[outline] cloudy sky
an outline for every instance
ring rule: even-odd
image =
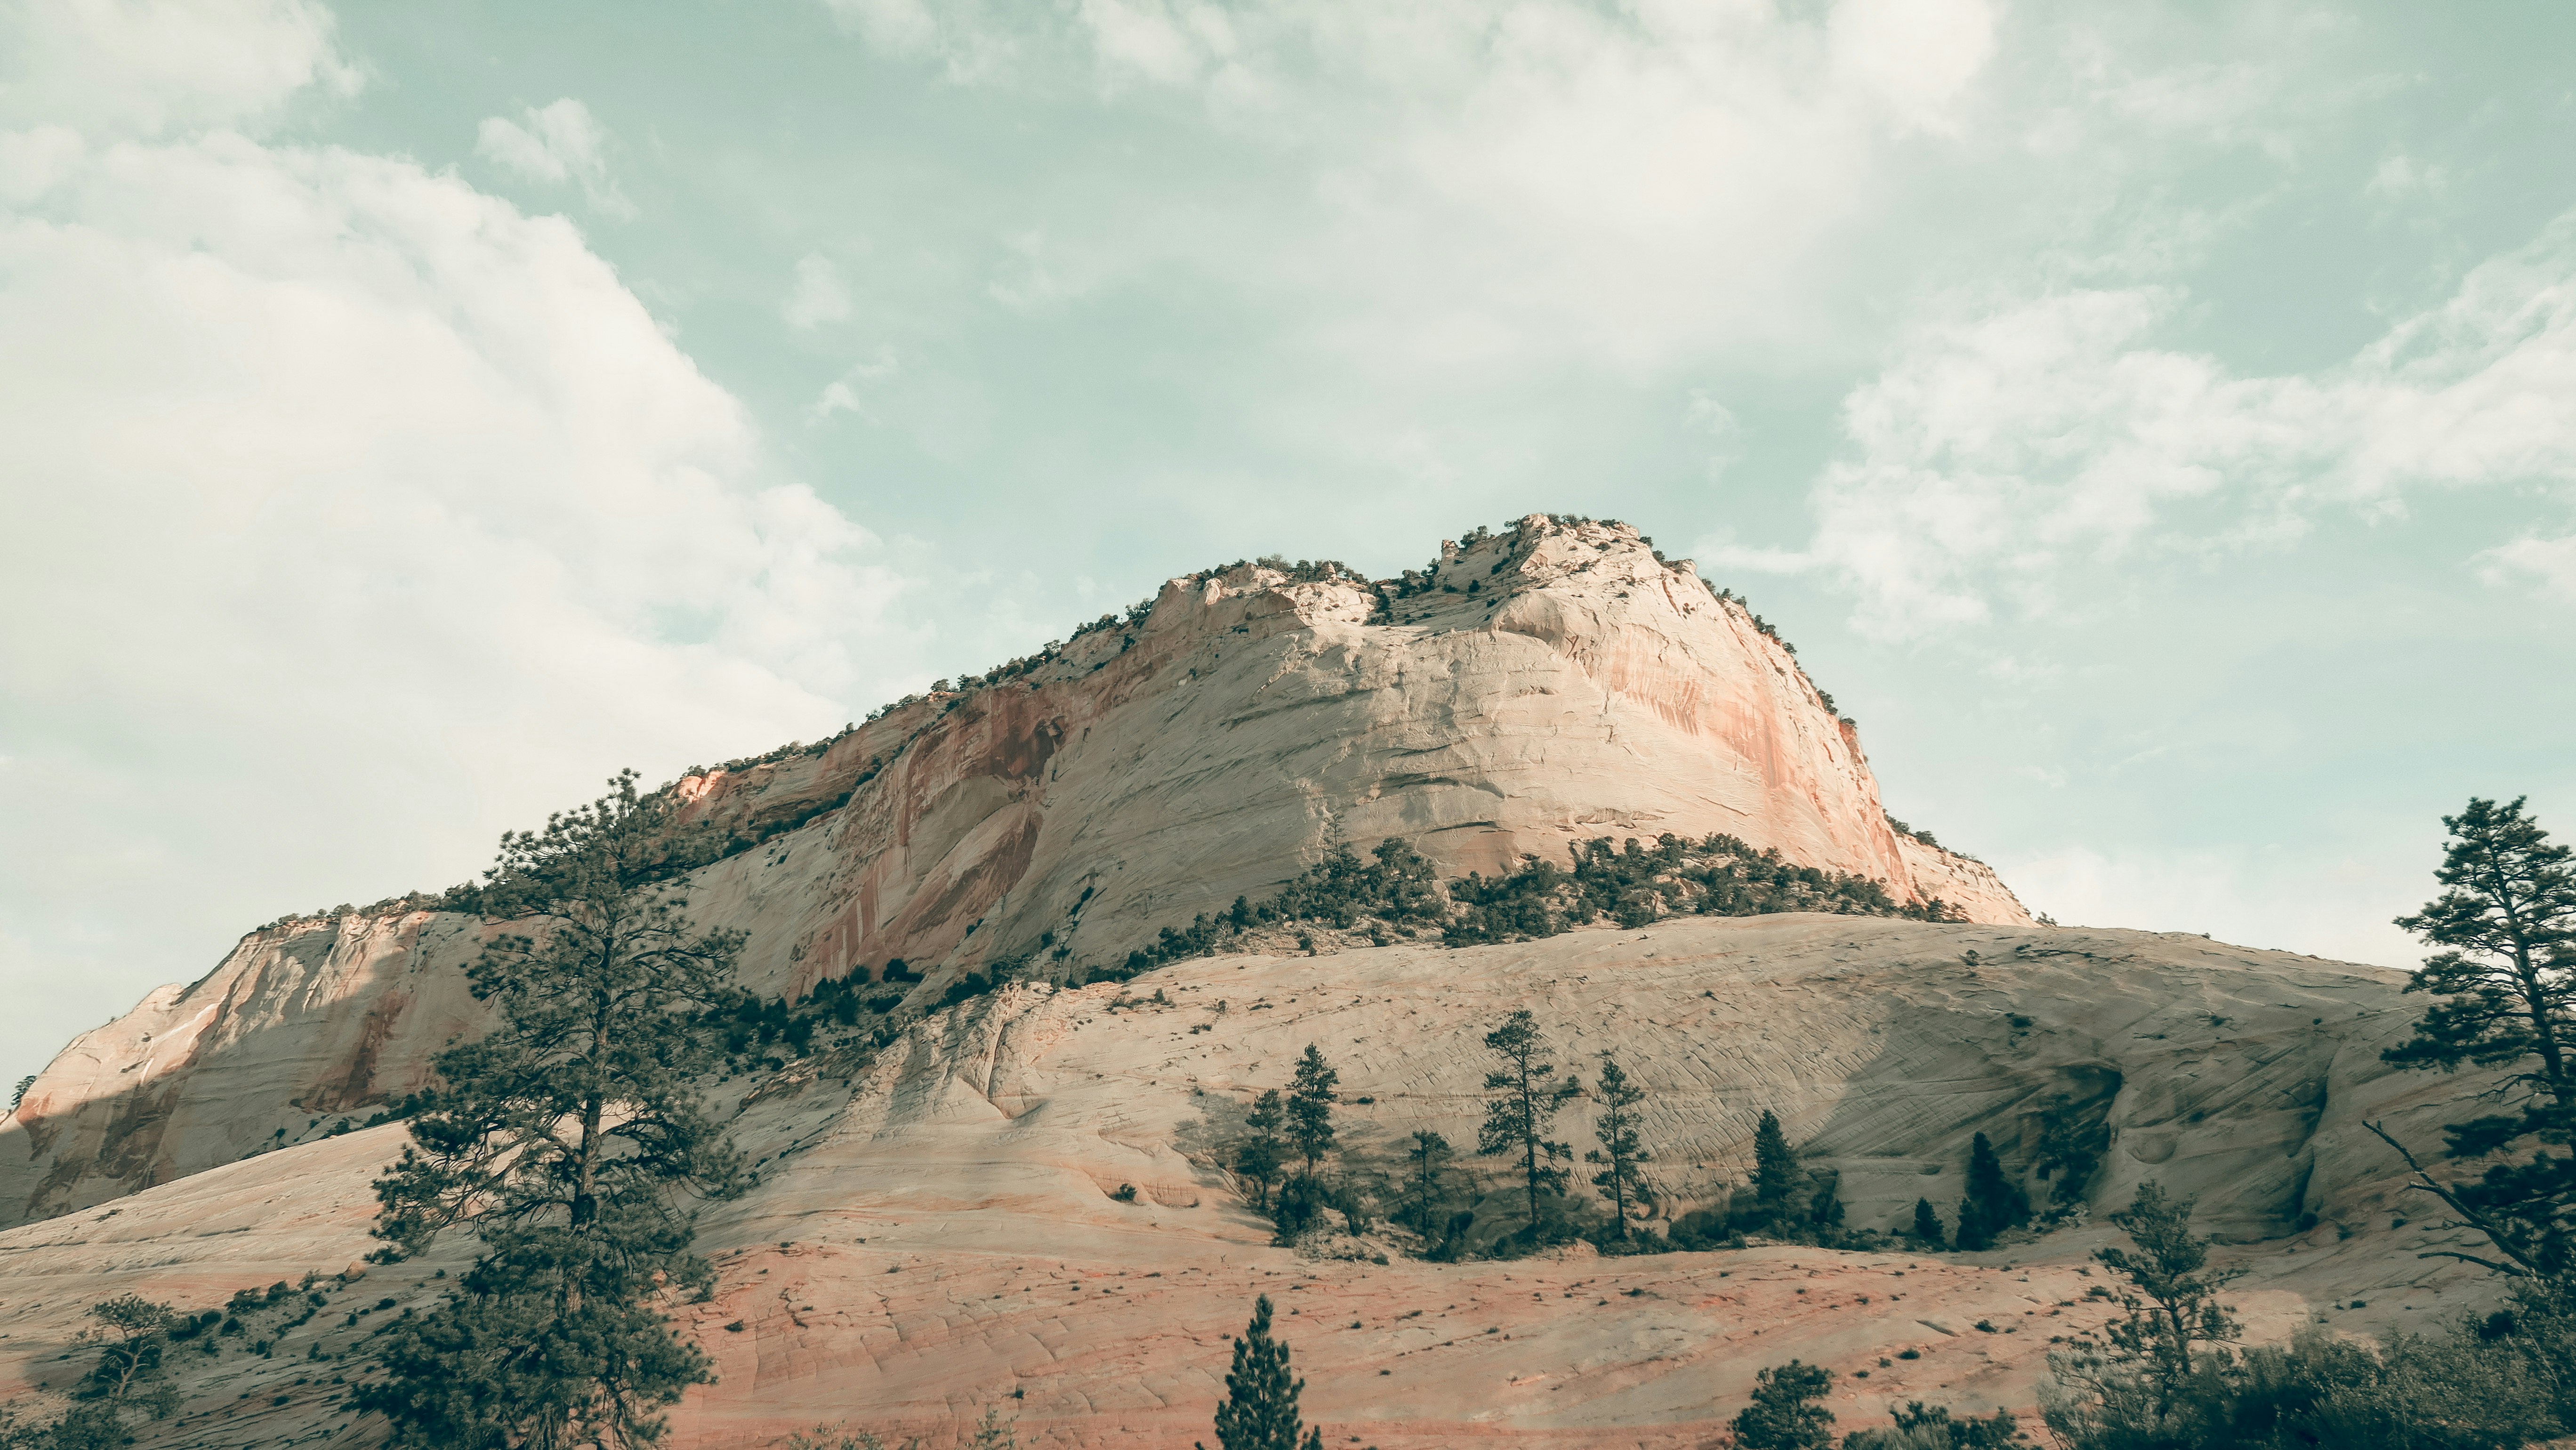
[[[2472,794],[2530,794],[2546,822],[2576,832],[2576,11],[2558,3],[2091,5],[2001,0],[1093,0],[330,6],[311,0],[0,0],[0,996],[0,1072],[13,1079],[156,983],[197,977],[259,921],[467,878],[494,842],[631,763],[650,776],[824,732],[923,682],[1019,654],[1187,568],[1274,550],[1392,573],[1468,527],[1542,509],[1626,518],[1750,596],[1861,724],[1893,811],[1996,863],[2032,904],[2066,921],[2162,928],[2393,965],[2413,956],[2387,918],[2423,899],[2443,813]]]

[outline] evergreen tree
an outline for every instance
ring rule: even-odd
[[[386,1261],[422,1251],[445,1229],[463,1225],[479,1238],[484,1254],[436,1310],[405,1322],[377,1353],[385,1375],[358,1402],[393,1421],[393,1443],[470,1450],[488,1447],[651,1444],[662,1432],[658,1409],[711,1377],[703,1353],[672,1335],[650,1300],[668,1289],[711,1285],[712,1269],[688,1252],[693,1226],[679,1199],[739,1191],[741,1161],[702,1110],[692,1079],[715,1068],[721,1049],[700,1015],[733,1000],[727,978],[743,938],[693,929],[671,875],[690,834],[673,828],[667,797],[639,797],[631,770],[597,803],[551,817],[544,831],[509,834],[480,894],[485,913],[520,929],[498,936],[469,970],[470,988],[500,1019],[489,1035],[439,1054],[437,1085],[412,1123],[413,1142],[377,1185]]]
[[[1807,1221],[1821,1231],[1837,1230],[1844,1220],[1846,1210],[1838,1194],[1839,1173],[1829,1171],[1814,1175],[1815,1187],[1809,1199]]]
[[[1335,1144],[1332,1116],[1338,1073],[1328,1065],[1316,1046],[1310,1043],[1297,1065],[1286,1107],[1289,1137],[1304,1161],[1304,1177],[1310,1182],[1315,1178],[1317,1163]]]
[[[1271,1338],[1273,1307],[1266,1295],[1260,1295],[1246,1333],[1234,1341],[1232,1365],[1226,1380],[1227,1396],[1215,1413],[1215,1427],[1222,1450],[1321,1450],[1320,1427],[1301,1431],[1298,1403],[1305,1381],[1291,1378],[1291,1356],[1285,1344]]]
[[[1939,1249],[1945,1246],[1944,1230],[1939,1216],[1927,1199],[1919,1196],[1914,1211],[1911,1235],[1931,1249]]]
[[[1956,1224],[1955,1245],[1960,1251],[1979,1252],[1992,1248],[1995,1228],[1987,1223],[1976,1199],[1964,1197],[1956,1209]]]
[[[1626,1075],[1608,1051],[1600,1053],[1599,1097],[1603,1107],[1594,1132],[1600,1148],[1586,1153],[1586,1161],[1602,1168],[1590,1181],[1612,1199],[1614,1237],[1624,1241],[1628,1236],[1628,1208],[1631,1200],[1645,1201],[1648,1196],[1639,1165],[1651,1160],[1635,1127],[1635,1108],[1646,1096]]]
[[[1738,1450],[1831,1450],[1834,1416],[1820,1403],[1828,1394],[1832,1372],[1822,1366],[1808,1365],[1794,1359],[1787,1364],[1760,1370],[1750,1405],[1730,1423]]]
[[[2031,1443],[2008,1411],[1999,1409],[1989,1418],[1954,1419],[1947,1408],[1912,1400],[1905,1409],[1894,1411],[1892,1428],[1881,1431],[1858,1431],[1847,1437],[1841,1450],[2008,1450]]]
[[[1482,1040],[1502,1064],[1485,1076],[1485,1089],[1494,1094],[1479,1132],[1478,1153],[1488,1156],[1519,1156],[1523,1170],[1531,1237],[1541,1233],[1541,1193],[1562,1193],[1570,1174],[1555,1164],[1572,1159],[1571,1145],[1549,1140],[1545,1135],[1564,1102],[1580,1090],[1575,1080],[1555,1081],[1555,1069],[1528,1009],[1518,1009]]]
[[[2208,1239],[2190,1233],[2191,1199],[2169,1199],[2154,1181],[2142,1182],[2131,1205],[2109,1217],[2132,1241],[2135,1251],[2112,1248],[2096,1251],[2095,1258],[2126,1281],[2118,1299],[2125,1316],[2105,1327],[2108,1349],[2102,1364],[2115,1376],[2131,1376],[2146,1390],[2158,1422],[2169,1419],[2193,1374],[2195,1346],[2231,1343],[2240,1336],[2232,1311],[2217,1298],[2221,1289],[2244,1272],[2241,1268],[2213,1270],[2207,1266]]]
[[[1453,1149],[1443,1135],[1430,1130],[1416,1130],[1407,1151],[1404,1208],[1407,1223],[1428,1241],[1432,1236],[1439,1209],[1446,1198],[1445,1174],[1454,1156]]]
[[[1238,1147],[1235,1167],[1238,1172],[1256,1184],[1256,1207],[1266,1211],[1269,1207],[1269,1185],[1278,1174],[1284,1159],[1279,1133],[1286,1117],[1279,1092],[1275,1089],[1262,1092],[1245,1119],[1249,1135]]]
[[[2493,1164],[2479,1181],[2439,1184],[2377,1123],[2370,1126],[2417,1170],[2416,1188],[2436,1195],[2488,1239],[2503,1258],[2439,1251],[2512,1275],[2564,1276],[2576,1271],[2576,1152],[2550,1152],[2576,1138],[2576,872],[2569,848],[2553,844],[2519,798],[2507,805],[2473,797],[2462,815],[2443,817],[2449,836],[2436,880],[2449,890],[2397,924],[2441,948],[2405,988],[2440,997],[2385,1059],[2400,1066],[2452,1070],[2465,1066],[2510,1068],[2502,1093],[2508,1110],[2446,1127],[2450,1157],[2481,1157],[2527,1141],[2534,1145],[2528,1159]]]
[[[1775,1225],[1789,1218],[1794,1195],[1806,1178],[1774,1112],[1765,1109],[1757,1123],[1753,1185],[1760,1218],[1766,1224]]]
[[[2008,1177],[2001,1160],[1984,1133],[1977,1132],[1972,1141],[1966,1181],[1967,1198],[1975,1206],[1980,1236],[1989,1244],[1995,1235],[2028,1222],[2029,1206],[2026,1193]],[[1966,1210],[1962,1211],[1962,1235],[1966,1234]],[[1963,1236],[1962,1247],[1968,1247]]]

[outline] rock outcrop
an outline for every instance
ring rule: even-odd
[[[763,994],[804,992],[819,980],[901,957],[938,984],[972,968],[1046,951],[1041,971],[1114,963],[1161,928],[1274,888],[1339,842],[1407,838],[1446,875],[1494,870],[1590,837],[1725,832],[1804,865],[1877,879],[1900,902],[1940,898],[1978,922],[2025,924],[2029,915],[1987,867],[1892,830],[1858,741],[1781,644],[1745,610],[1621,525],[1531,518],[1513,530],[1445,547],[1438,565],[1403,590],[1252,565],[1172,580],[1142,617],[1105,621],[1005,679],[913,702],[823,745],[678,782],[689,816],[716,823],[746,847],[696,872],[689,894],[698,920],[748,932],[743,984]],[[0,1226],[66,1212],[325,1133],[423,1084],[429,1054],[483,1021],[461,979],[485,932],[475,917],[407,902],[347,916],[286,921],[250,934],[206,979],[156,992],[127,1017],[78,1039],[44,1072],[0,1133]]]
[[[1408,1450],[1490,1443],[1538,1448],[1711,1444],[1762,1368],[1795,1357],[1834,1368],[1841,1430],[1877,1423],[1908,1399],[2028,1411],[2051,1339],[2102,1322],[2081,1266],[2108,1233],[2082,1225],[1980,1254],[1842,1253],[1806,1248],[1436,1264],[1403,1257],[1401,1234],[1280,1249],[1210,1151],[1256,1091],[1282,1084],[1308,1042],[1341,1069],[1339,1121],[1356,1170],[1386,1165],[1417,1128],[1473,1142],[1490,1025],[1514,1006],[1532,1009],[1561,1063],[1590,1080],[1606,1048],[1648,1093],[1641,1119],[1662,1217],[1685,1213],[1746,1168],[1755,1118],[1776,1110],[1813,1168],[1835,1171],[1854,1226],[1901,1227],[1919,1195],[1954,1217],[1970,1133],[1986,1131],[2036,1199],[2064,1180],[2036,1172],[2052,1132],[2099,1149],[2076,1200],[2098,1212],[2150,1177],[2200,1200],[2201,1220],[2250,1273],[2229,1293],[2258,1341],[2322,1317],[2343,1330],[2423,1329],[2495,1292],[2473,1269],[2416,1255],[2450,1240],[2407,1215],[2394,1163],[2363,1122],[2427,1142],[2487,1079],[2391,1071],[2378,1058],[2414,1018],[2399,974],[2167,934],[1788,915],[1680,920],[1453,951],[1413,944],[1311,957],[1213,956],[1082,989],[1020,984],[930,1017],[872,1056],[829,1058],[726,1092],[735,1140],[761,1165],[750,1195],[706,1210],[701,1241],[722,1274],[713,1300],[673,1308],[722,1376],[675,1411],[676,1450],[764,1446],[828,1422],[946,1445],[988,1405],[1017,1420],[1020,1444],[1185,1446],[1206,1437],[1230,1350],[1256,1293],[1270,1293],[1327,1440]],[[0,1398],[51,1378],[85,1305],[127,1289],[202,1309],[238,1290],[340,1269],[367,1249],[368,1177],[402,1142],[392,1124],[221,1166],[76,1217],[0,1233]],[[177,1355],[181,1416],[143,1429],[145,1446],[372,1443],[327,1380],[377,1323],[356,1310],[428,1303],[467,1248],[450,1243],[425,1260],[373,1271],[305,1323],[273,1329],[270,1354]],[[1559,1119],[1561,1137],[1589,1142],[1589,1102]],[[1466,1159],[1504,1197],[1501,1164]]]

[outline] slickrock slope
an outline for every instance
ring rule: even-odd
[[[744,985],[777,994],[899,957],[931,973],[928,992],[975,966],[1028,956],[1050,932],[1067,955],[1038,964],[1054,974],[1117,961],[1160,928],[1276,887],[1342,839],[1363,848],[1402,835],[1451,877],[1596,836],[1728,833],[1806,865],[1880,879],[1900,902],[1940,897],[1981,922],[2028,923],[2024,908],[1984,865],[1892,832],[1858,743],[1779,642],[1624,525],[1532,518],[1513,530],[1451,547],[1413,593],[1250,566],[1172,580],[1143,618],[1094,628],[1000,682],[919,700],[808,752],[679,782],[691,815],[720,823],[748,847],[697,872],[689,893],[699,922],[749,932]],[[0,1226],[71,1211],[315,1135],[421,1085],[429,1053],[482,1022],[461,981],[484,928],[421,897],[415,905],[281,923],[253,933],[206,979],[157,991],[129,1015],[72,1043],[0,1128]]]
[[[1742,1402],[1757,1368],[1798,1357],[1842,1371],[1832,1408],[1854,1429],[1910,1398],[2028,1408],[2050,1337],[2100,1320],[2078,1267],[2103,1234],[2080,1228],[1977,1255],[1846,1254],[1799,1248],[1449,1265],[1316,1259],[1279,1247],[1197,1150],[1313,1041],[1340,1067],[1344,1131],[1365,1160],[1423,1126],[1472,1143],[1488,1026],[1525,1004],[1585,1078],[1606,1046],[1650,1093],[1643,1124],[1669,1213],[1744,1170],[1755,1116],[1776,1109],[1816,1165],[1837,1168],[1854,1225],[1899,1223],[1919,1193],[1953,1214],[1969,1135],[1981,1129],[2023,1170],[2047,1115],[2106,1127],[2110,1146],[2087,1201],[2115,1207],[2147,1176],[2190,1194],[2252,1274],[2232,1291],[2255,1338],[2278,1338],[2310,1317],[2372,1333],[2419,1326],[2493,1292],[2470,1269],[2415,1257],[2427,1244],[2365,1119],[2427,1142],[2483,1080],[2390,1072],[2377,1058],[2414,1016],[2399,974],[2171,935],[1792,915],[1678,921],[1457,951],[1407,945],[1305,958],[1216,956],[1081,990],[1019,985],[928,1019],[870,1061],[756,1084],[733,1126],[763,1175],[750,1197],[708,1210],[701,1243],[723,1267],[717,1299],[675,1309],[723,1374],[675,1416],[681,1449],[775,1445],[792,1431],[840,1420],[944,1444],[986,1404],[1017,1416],[1023,1445],[1183,1447],[1206,1436],[1234,1333],[1258,1291],[1272,1294],[1328,1441],[1397,1448],[1704,1446]],[[85,1305],[126,1288],[200,1308],[236,1289],[343,1267],[365,1249],[366,1177],[401,1141],[391,1125],[216,1168],[83,1215],[0,1233],[0,1397],[73,1368],[55,1361]],[[463,1250],[371,1274],[261,1358],[183,1354],[187,1417],[150,1430],[147,1446],[363,1445],[328,1381],[373,1323],[342,1318],[383,1298],[423,1304]],[[1564,1138],[1586,1140],[1588,1101],[1559,1121]]]

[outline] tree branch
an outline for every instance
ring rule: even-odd
[[[2446,1187],[2433,1180],[2413,1155],[2377,1122],[2365,1122],[2365,1127],[2398,1153],[2418,1181],[2410,1187],[2433,1194],[2461,1217],[2468,1226],[2485,1235],[2498,1250],[2514,1261],[2512,1266],[2497,1264],[2473,1256],[2445,1251],[2423,1254],[2418,1257],[2453,1257],[2479,1263],[2511,1277],[2533,1277],[2537,1267],[2529,1262],[2477,1212],[2468,1207]]]

